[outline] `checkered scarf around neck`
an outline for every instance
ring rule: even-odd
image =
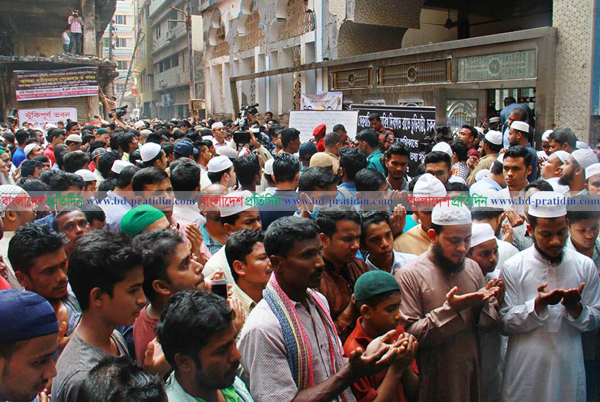
[[[314,386],[314,374],[313,353],[303,325],[300,320],[294,304],[281,288],[276,279],[275,275],[272,275],[266,288],[263,292],[263,297],[281,325],[289,366],[296,384],[300,391]],[[343,355],[336,330],[333,322],[321,300],[312,289],[307,289],[307,298],[313,301],[321,319],[321,323],[325,328],[328,338],[331,366],[332,373],[338,372],[343,366]],[[343,393],[340,397],[343,401],[347,400]]]

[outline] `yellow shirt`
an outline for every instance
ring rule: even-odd
[[[420,255],[427,251],[431,243],[427,235],[423,230],[420,223],[419,224],[399,236],[394,240],[393,247],[395,251]]]

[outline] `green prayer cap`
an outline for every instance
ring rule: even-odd
[[[365,302],[375,296],[392,291],[400,291],[400,288],[396,280],[393,275],[387,272],[379,270],[371,271],[365,273],[359,277],[355,284],[354,293],[354,297],[357,302]]]
[[[5,153],[7,152],[3,149],[0,149],[0,155]]]
[[[99,128],[96,132],[97,135],[104,134],[110,134],[109,130],[108,130],[105,128]]]
[[[129,236],[134,237],[141,233],[150,225],[166,215],[156,208],[150,205],[140,205],[125,214],[121,222],[121,231]]]

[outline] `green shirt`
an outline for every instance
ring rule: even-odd
[[[385,173],[382,165],[380,160],[383,155],[381,151],[378,149],[373,152],[367,157],[367,168],[371,168],[376,169],[385,175]]]
[[[169,402],[205,402],[205,399],[194,397],[186,393],[176,379],[173,371],[166,383],[166,389]],[[231,387],[220,390],[226,402],[254,402],[244,383],[237,377]]]

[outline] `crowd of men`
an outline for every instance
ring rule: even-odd
[[[312,140],[301,143],[299,130],[282,125],[270,114],[249,110],[247,130],[242,132],[234,121],[144,121],[81,125],[76,122],[33,128],[25,123],[3,131],[0,151],[0,401],[263,402],[395,401],[448,402],[598,401],[600,378],[600,138],[590,147],[566,127],[536,135],[533,116],[527,107],[507,98],[504,109],[480,128],[465,125],[450,139],[437,138],[416,171],[408,171],[410,152],[377,115],[370,115],[371,127],[350,138],[342,125],[316,127]],[[479,194],[515,202],[482,207],[468,202],[409,203],[406,197],[463,200]],[[255,198],[256,194],[279,199],[278,205],[224,202],[207,209],[199,197]],[[15,200],[42,194],[46,199],[68,192],[82,196],[82,205],[22,203]]]

